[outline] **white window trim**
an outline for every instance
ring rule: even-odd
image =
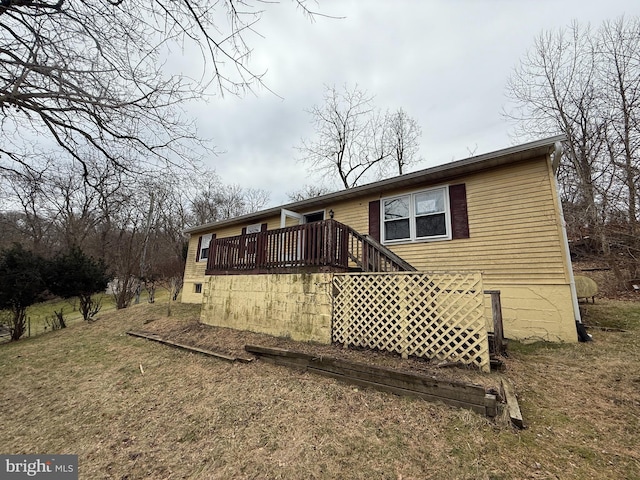
[[[202,258],[202,250],[210,248],[210,244],[212,239],[212,234],[201,235],[200,246],[200,248],[198,254],[198,262],[206,261],[208,259],[206,258]]]
[[[450,206],[449,185],[435,187],[408,192],[401,194],[381,198],[380,219],[380,233],[382,244],[386,245],[443,241],[452,240],[452,231]],[[436,190],[444,190],[444,206],[446,235],[416,238],[416,234],[415,195]],[[384,212],[385,201],[392,200],[398,198],[405,197],[409,195],[409,226],[410,234],[409,238],[388,240],[385,238],[386,234]]]

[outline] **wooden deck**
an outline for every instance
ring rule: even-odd
[[[368,237],[357,232],[351,228],[334,220],[326,220],[306,224],[225,238],[213,239],[210,244],[206,275],[289,273],[293,271],[325,271],[344,272],[355,269],[362,271],[411,271],[415,269],[392,252]]]

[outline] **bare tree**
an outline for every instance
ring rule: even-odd
[[[3,210],[0,214],[0,247],[7,247],[17,241],[27,249],[49,257],[68,250],[72,246],[78,246],[89,255],[104,261],[113,280],[111,287],[118,308],[125,308],[145,287],[152,300],[156,286],[162,285],[171,290],[171,300],[175,300],[181,287],[187,250],[187,239],[183,233],[186,227],[193,224],[195,216],[190,210],[190,191],[193,187],[192,176],[177,169],[169,173],[160,174],[154,170],[143,174],[131,175],[112,165],[103,166],[89,156],[85,161],[91,185],[86,182],[82,172],[66,164],[56,165],[52,162],[42,173],[18,164],[18,172],[0,171],[0,186],[3,192]],[[210,190],[201,193],[200,198],[208,201],[216,220],[262,208],[268,200],[268,194],[262,190],[223,185],[213,172],[201,172],[197,185],[202,186],[202,179],[208,179]]]
[[[621,18],[614,22],[605,22],[600,31],[598,54],[603,58],[599,64],[601,70],[600,75],[604,82],[605,101],[608,106],[609,145],[613,163],[617,166],[622,174],[621,180],[628,190],[626,200],[630,235],[634,237],[638,236],[638,224],[637,211],[640,156],[640,20],[637,18],[627,21]]]
[[[356,86],[350,90],[345,86],[344,91],[338,91],[334,86],[325,88],[323,105],[312,107],[308,112],[311,116],[316,132],[316,139],[312,141],[303,140],[301,145],[298,149],[303,155],[301,159],[309,164],[325,178],[333,179],[337,175],[343,188],[350,188],[357,185],[368,176],[378,163],[386,159],[390,154],[385,148],[383,132],[373,105],[373,98]]]
[[[49,212],[49,219],[53,221],[56,229],[55,235],[56,247],[63,250],[69,250],[75,246],[85,249],[87,248],[87,242],[92,240],[96,229],[103,219],[98,208],[99,192],[84,181],[81,175],[77,174],[69,164],[62,164],[56,170],[50,169],[45,181],[40,184],[47,194],[47,208]]]
[[[191,183],[191,189],[195,192],[189,201],[190,205],[189,209],[192,213],[193,219],[191,223],[194,225],[200,225],[213,222],[221,218],[218,201],[218,191],[222,188],[222,184],[219,178],[215,172],[209,171],[194,178]]]
[[[374,106],[373,97],[356,86],[350,90],[345,86],[341,92],[334,87],[325,87],[323,106],[315,106],[308,110],[317,133],[313,140],[303,140],[298,148],[301,154],[301,160],[307,163],[324,178],[331,181],[337,177],[342,187],[348,188],[386,176],[392,169],[402,173],[404,168],[417,160],[416,156],[419,148],[418,139],[421,133],[416,121],[409,117],[401,108],[392,114],[383,114]]]
[[[209,172],[205,177],[204,181],[198,181],[194,187],[197,191],[191,201],[191,208],[194,218],[192,224],[199,225],[239,216],[257,211],[264,207],[269,201],[269,193],[261,189],[245,189],[236,184],[228,185],[222,184],[214,172]]]
[[[287,193],[287,195],[290,201],[296,202],[312,198],[317,197],[330,193],[331,191],[329,188],[323,185],[307,184],[300,189]]]
[[[264,189],[252,188],[246,188],[244,191],[244,214],[256,212],[262,209],[269,203],[270,197],[270,193]]]
[[[519,132],[524,135],[538,137],[552,134],[563,133],[567,135],[566,155],[574,178],[578,183],[579,207],[584,213],[583,221],[600,235],[605,235],[601,228],[603,222],[596,204],[598,177],[605,169],[602,163],[605,144],[604,139],[606,121],[603,117],[603,105],[596,88],[596,62],[591,30],[574,23],[566,31],[544,32],[535,39],[534,46],[521,61],[508,81],[507,94],[516,106],[508,115],[518,121]]]
[[[265,4],[258,0],[224,0],[216,3],[166,0],[135,2],[131,0],[97,0],[89,2],[62,0],[3,0],[0,4],[0,108],[3,116],[0,150],[0,169],[15,170],[19,166],[38,171],[37,155],[54,147],[78,163],[89,180],[86,157],[90,156],[121,169],[144,168],[126,161],[132,152],[148,166],[154,164],[182,163],[196,159],[201,145],[192,124],[185,120],[179,106],[184,101],[200,98],[211,91],[238,94],[263,81],[248,65],[249,47],[245,42],[245,33],[252,31],[263,13]],[[200,55],[201,72],[173,73],[167,60],[175,52]],[[295,4],[312,17],[303,0],[296,0]]]
[[[417,163],[420,159],[418,155],[420,146],[419,141],[422,134],[421,129],[416,120],[411,117],[401,108],[392,113],[387,113],[387,120],[385,123],[387,127],[387,140],[395,166],[399,175],[406,173],[406,169]]]
[[[43,187],[43,173],[19,166],[16,171],[6,172],[0,180],[5,186],[8,195],[5,200],[10,199],[14,207],[14,214],[8,217],[14,220],[12,224],[7,225],[9,231],[3,231],[2,234],[10,234],[9,230],[13,230],[13,236],[20,238],[20,242],[25,248],[39,253],[44,252],[46,256],[52,246],[54,225],[51,219],[51,212],[48,206],[48,197]]]
[[[620,280],[639,277],[640,269],[640,239],[638,235],[638,213],[640,170],[640,21],[636,17],[630,20],[621,18],[613,22],[606,21],[596,30],[574,23],[566,29],[542,33],[536,40],[533,48],[520,63],[509,80],[507,93],[517,106],[508,114],[519,122],[519,132],[535,136],[562,133],[567,135],[565,160],[561,165],[558,173],[569,231],[577,236],[584,235],[597,239],[596,248],[603,253]]]

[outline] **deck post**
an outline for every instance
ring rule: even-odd
[[[494,355],[502,355],[504,352],[504,343],[503,324],[500,294],[500,290],[485,290],[484,293],[491,295],[491,301],[493,325],[493,329]]]
[[[265,267],[266,259],[266,246],[267,244],[266,239],[267,235],[266,230],[261,232],[257,235],[256,244],[256,263],[255,268],[259,269]]]

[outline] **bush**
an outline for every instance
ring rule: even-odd
[[[15,243],[11,248],[3,250],[0,254],[0,309],[5,309],[11,312],[10,318],[11,339],[16,340],[22,337],[26,329],[26,308],[42,299],[46,287],[45,274],[48,264],[43,258],[29,251],[23,249],[21,245]]]
[[[61,329],[66,328],[66,321],[64,320],[63,309],[59,312],[54,310],[54,315],[45,317],[44,322],[45,326],[45,330],[49,329],[53,331]]]
[[[95,293],[104,292],[110,279],[105,264],[102,260],[96,260],[88,256],[78,247],[74,246],[67,253],[58,255],[50,262],[49,271],[49,287],[52,293],[63,298],[79,297],[80,311],[84,320],[88,321],[97,314],[101,306],[101,302],[92,298]]]

